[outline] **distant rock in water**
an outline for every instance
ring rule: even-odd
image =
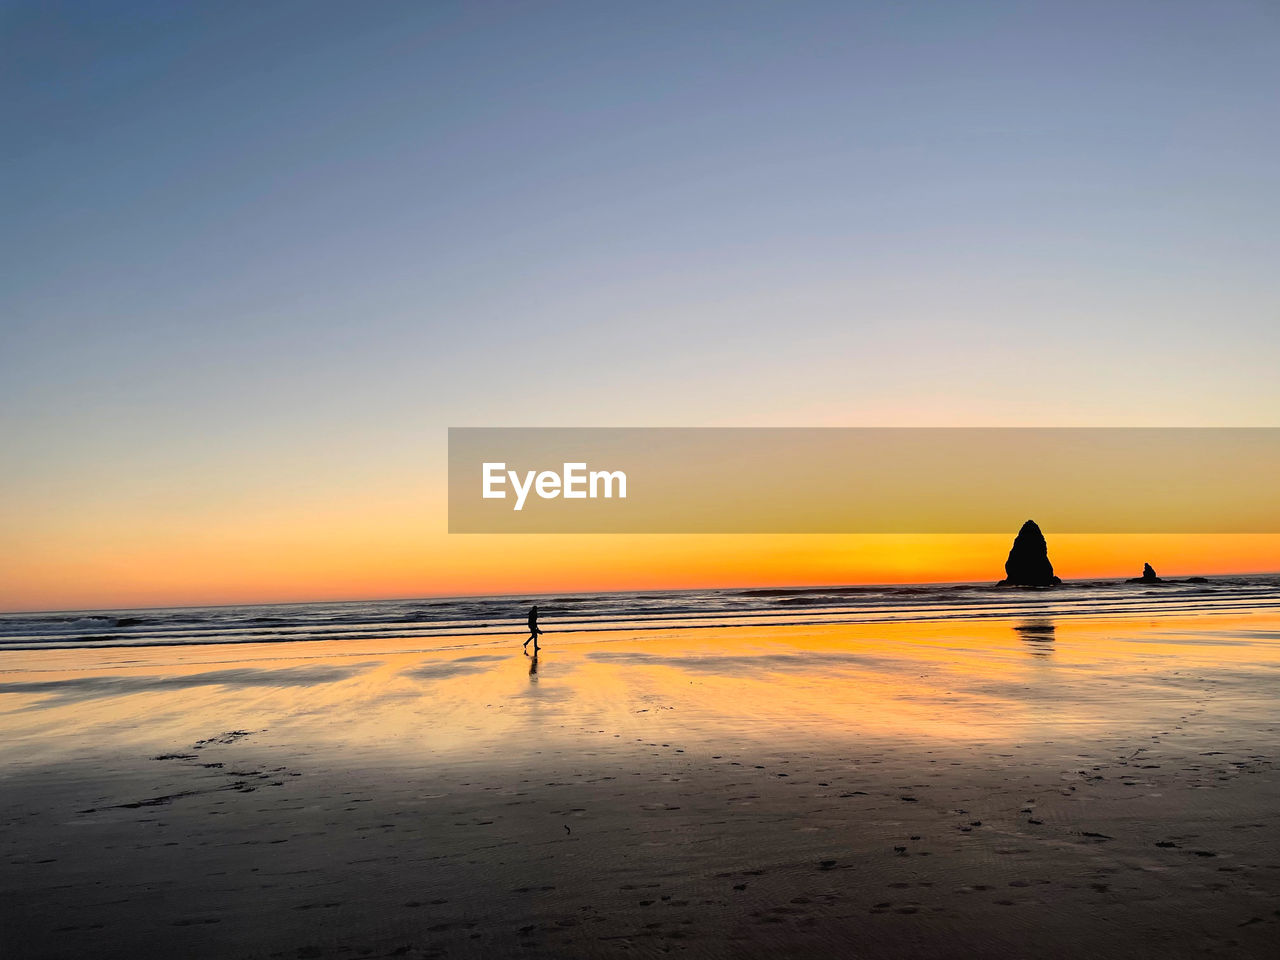
[[[1186,578],[1185,583],[1205,584],[1209,583],[1208,578],[1201,576],[1194,576]]]
[[[1136,578],[1132,578],[1127,581],[1129,583],[1141,583],[1160,584],[1166,582],[1158,577],[1153,567],[1148,563],[1144,563],[1143,571],[1141,576]]]
[[[1047,543],[1038,525],[1029,519],[1022,526],[1014,541],[1005,565],[1006,578],[996,585],[1003,586],[1045,587],[1059,585],[1062,581],[1055,575],[1047,554]]]

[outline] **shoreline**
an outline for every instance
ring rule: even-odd
[[[902,622],[961,621],[1031,615],[1077,617],[1210,614],[1237,609],[1280,608],[1280,576],[1204,584],[1186,581],[1069,584],[1047,589],[973,585],[787,589],[694,592],[675,594],[605,594],[540,602],[545,621],[560,635],[741,627],[848,625]],[[74,615],[0,615],[0,651],[235,644],[418,639],[423,642],[519,633],[525,610],[503,598],[471,598],[428,603],[375,601],[351,605],[338,617],[325,605],[289,605],[264,608],[246,607],[156,609],[122,617],[120,610]]]

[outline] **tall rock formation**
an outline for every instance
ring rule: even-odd
[[[998,586],[1046,587],[1061,584],[1061,579],[1055,575],[1047,554],[1047,543],[1038,525],[1031,519],[1024,523],[1015,539],[1005,564],[1006,578],[999,582]]]

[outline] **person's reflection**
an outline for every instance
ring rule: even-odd
[[[1013,630],[1028,646],[1028,651],[1032,656],[1046,657],[1052,655],[1055,636],[1055,625],[1051,620],[1043,619],[1030,619],[1014,625]]]
[[[530,660],[529,673],[530,680],[533,684],[538,682],[537,672],[538,666],[538,654],[536,649]]]

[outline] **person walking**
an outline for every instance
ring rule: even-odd
[[[536,656],[539,649],[538,638],[543,632],[538,626],[538,609],[537,605],[533,605],[528,616],[528,624],[530,635],[524,642],[523,648],[526,653],[529,642],[534,642],[534,655]]]

